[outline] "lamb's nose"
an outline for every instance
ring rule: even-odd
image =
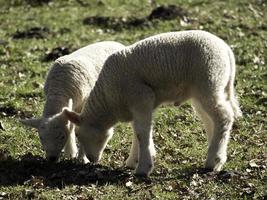
[[[48,157],[48,160],[51,162],[56,162],[57,161],[57,157],[55,156],[52,156]]]

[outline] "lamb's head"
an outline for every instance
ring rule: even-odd
[[[39,136],[42,147],[46,154],[46,158],[51,161],[57,161],[59,157],[61,152],[65,145],[70,135],[70,123],[67,118],[63,111],[53,116],[47,118],[45,117],[31,119],[27,119],[21,120],[20,121],[24,124],[31,127],[36,128]],[[72,107],[72,100],[70,100],[69,103],[69,107]]]
[[[108,142],[113,134],[113,130],[112,129],[106,130],[102,130],[96,127],[89,125],[82,125],[82,123],[79,129],[78,128],[78,132],[77,136],[79,141],[83,147],[86,154],[86,156],[89,160],[91,162],[96,163],[101,159],[102,155],[103,152]]]
[[[85,152],[86,156],[90,161],[90,162],[97,163],[101,158],[103,152],[108,142],[111,138],[113,134],[113,128],[106,130],[90,124],[90,122],[83,120],[81,116],[77,113],[69,110],[68,109],[64,109],[64,111],[63,111],[68,119],[77,126],[79,127],[77,132],[77,136],[80,143],[82,145]]]
[[[57,161],[61,152],[65,145],[69,134],[69,123],[62,113],[61,113],[49,118],[45,118],[31,119],[21,120],[22,123],[29,126],[36,128],[39,136],[42,147],[46,154],[46,158],[51,161]]]

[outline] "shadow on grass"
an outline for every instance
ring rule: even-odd
[[[89,164],[85,165],[79,164],[73,161],[62,161],[58,163],[49,163],[44,159],[40,157],[31,155],[26,155],[18,160],[11,158],[7,158],[0,161],[0,186],[26,185],[30,185],[34,187],[45,187],[45,186],[61,188],[65,187],[67,185],[85,185],[94,184],[103,185],[108,183],[115,184],[122,184],[126,182],[131,175],[130,171],[125,169],[113,169],[110,167],[99,165],[91,165]]]
[[[26,185],[31,186],[36,188],[49,187],[63,188],[68,185],[89,185],[93,184],[102,185],[111,184],[120,185],[124,185],[130,180],[137,184],[140,183],[144,183],[149,185],[154,184],[159,184],[170,181],[183,180],[188,183],[197,175],[207,180],[226,182],[232,179],[238,178],[241,175],[234,172],[229,172],[225,171],[219,172],[210,172],[203,168],[191,167],[193,168],[167,170],[169,169],[161,169],[160,172],[154,171],[149,178],[134,178],[132,171],[125,168],[117,168],[115,169],[109,166],[87,164],[87,165],[80,164],[76,162],[68,160],[65,160],[58,163],[52,163],[48,162],[43,158],[29,154],[27,154],[19,159],[15,159],[10,157],[0,158],[0,186]]]
[[[221,183],[227,183],[233,181],[239,180],[241,177],[246,178],[248,178],[241,173],[236,171],[224,170],[217,172],[201,167],[187,167],[189,168],[179,169],[174,169],[168,170],[166,169],[157,174],[153,174],[153,182],[165,182],[179,180],[183,180],[188,183],[189,183],[193,180],[197,179],[201,179],[204,181],[211,181]]]

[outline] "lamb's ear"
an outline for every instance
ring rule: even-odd
[[[69,108],[64,108],[62,112],[67,118],[69,120],[76,125],[79,126],[81,122],[81,118],[79,114],[75,112],[68,109]]]
[[[23,124],[27,126],[33,127],[34,128],[38,128],[42,120],[42,118],[35,118],[31,119],[20,119],[19,121]]]

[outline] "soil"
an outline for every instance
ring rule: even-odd
[[[21,117],[23,118],[28,117],[26,118],[32,117],[32,114],[26,111],[23,111],[16,108],[12,105],[4,105],[0,107],[0,116],[5,117]]]
[[[16,39],[29,39],[33,38],[38,39],[42,39],[47,38],[48,35],[52,33],[51,32],[49,28],[47,27],[33,27],[26,30],[22,31],[17,31],[13,34],[13,38]]]
[[[149,20],[157,19],[166,20],[171,20],[176,18],[179,17],[181,18],[187,15],[187,12],[182,8],[175,5],[162,5],[164,6],[160,6],[152,10],[151,14],[148,17]]]
[[[111,29],[118,30],[125,28],[127,29],[137,27],[142,27],[151,26],[152,24],[157,22],[154,20],[172,20],[179,17],[179,18],[183,18],[187,15],[187,11],[186,11],[182,8],[175,5],[163,5],[165,6],[160,6],[152,10],[152,12],[147,16],[143,18],[139,18],[133,17],[130,18],[120,17],[96,16],[92,16],[88,17],[83,20],[83,23],[87,25],[94,25],[99,26],[103,28],[107,28]]]
[[[73,52],[74,51],[76,50],[74,49],[72,49],[68,47],[60,46],[58,47],[57,47],[53,49],[49,52],[47,52],[43,59],[43,61],[48,62],[46,61],[51,61],[55,60],[60,57],[66,55],[67,55]]]

